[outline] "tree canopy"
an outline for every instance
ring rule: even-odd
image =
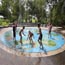
[[[65,0],[1,0],[2,5],[1,3],[0,8],[0,15],[1,15],[5,16],[3,17],[9,20],[11,21],[9,22],[14,22],[12,21],[17,20],[23,22],[25,20],[27,23],[28,19],[30,23],[30,19],[31,21],[33,16],[37,17],[38,21],[38,22],[42,23],[46,23],[50,21],[55,25],[58,25],[65,24]]]

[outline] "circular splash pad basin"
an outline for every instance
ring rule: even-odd
[[[38,39],[39,35],[37,34],[38,32],[38,28],[34,27],[33,28],[31,27],[26,28],[28,27],[26,27],[24,31],[25,37],[24,34],[22,39],[23,43],[21,45],[20,41],[19,30],[20,32],[21,28],[17,28],[16,35],[16,40],[13,40],[13,35],[12,37],[13,33],[12,35],[13,31],[12,33],[12,28],[8,28],[8,29],[4,31],[6,32],[1,33],[0,37],[2,38],[0,39],[2,44],[1,46],[0,44],[0,47],[9,52],[10,53],[12,53],[18,55],[22,55],[30,57],[30,56],[33,57],[44,57],[54,55],[64,51],[65,44],[65,40],[63,36],[60,34],[55,32],[51,32],[51,37],[48,37],[48,31],[43,29],[42,30],[43,37],[42,42],[44,48],[42,49],[40,49],[40,44],[39,46]],[[28,31],[31,31],[34,35],[32,39],[33,39],[34,43],[33,48],[32,46],[29,39],[27,39],[28,37]]]

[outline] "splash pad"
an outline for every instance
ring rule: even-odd
[[[50,33],[52,34],[52,36],[48,38],[48,31],[43,29],[42,30],[43,37],[42,41],[44,49],[42,49],[44,50],[40,49],[40,46],[38,42],[38,36],[40,35],[37,34],[38,30],[37,27],[32,27],[34,28],[30,27],[26,27],[24,31],[24,34],[27,36],[23,36],[23,44],[20,43],[20,39],[19,32],[21,28],[18,28],[16,32],[16,41],[13,40],[12,31],[12,29],[11,28],[7,30],[4,31],[6,32],[1,33],[0,37],[2,37],[0,39],[2,44],[2,48],[10,53],[12,53],[20,56],[21,55],[29,57],[44,57],[54,55],[64,51],[65,44],[65,40],[63,36],[61,36],[63,35],[55,32]],[[32,47],[29,41],[28,39],[27,41],[28,33],[29,29],[32,33],[33,31],[34,37],[33,36],[34,46]]]

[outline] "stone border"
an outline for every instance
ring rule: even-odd
[[[60,53],[64,51],[65,49],[65,44],[60,48],[56,50],[47,52],[47,54],[46,54],[42,52],[37,53],[33,53],[21,52],[15,49],[10,48],[6,46],[3,44],[2,43],[0,40],[0,48],[12,54],[14,54],[18,56],[22,56],[31,57],[45,57],[55,55]],[[0,35],[4,34],[5,32],[12,29],[10,26],[9,28],[5,28],[0,31]],[[45,29],[46,31],[47,28],[42,27],[42,29]],[[27,28],[29,28],[28,26]],[[20,27],[19,26],[19,28],[20,28]],[[54,29],[53,28],[53,30],[54,30]],[[65,38],[64,37],[64,39],[65,39]]]

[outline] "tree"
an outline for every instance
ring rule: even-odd
[[[33,1],[28,1],[30,7],[29,14],[34,15],[36,15],[38,19],[39,22],[41,22],[43,18],[44,20],[46,16],[46,13],[44,7],[46,0],[35,0]]]
[[[4,16],[6,18],[10,18],[10,13],[9,9],[10,3],[9,5],[9,0],[2,0],[1,4],[2,3],[1,7],[0,5],[1,10],[0,8],[0,14]]]
[[[65,19],[65,14],[63,13],[65,13],[64,9],[65,7],[65,3],[64,5],[65,1],[65,0],[61,0],[63,1],[59,0],[58,1],[56,0],[52,1],[51,4],[53,4],[51,9],[50,12],[51,10],[50,15],[49,17],[54,25],[60,25],[64,23]]]

